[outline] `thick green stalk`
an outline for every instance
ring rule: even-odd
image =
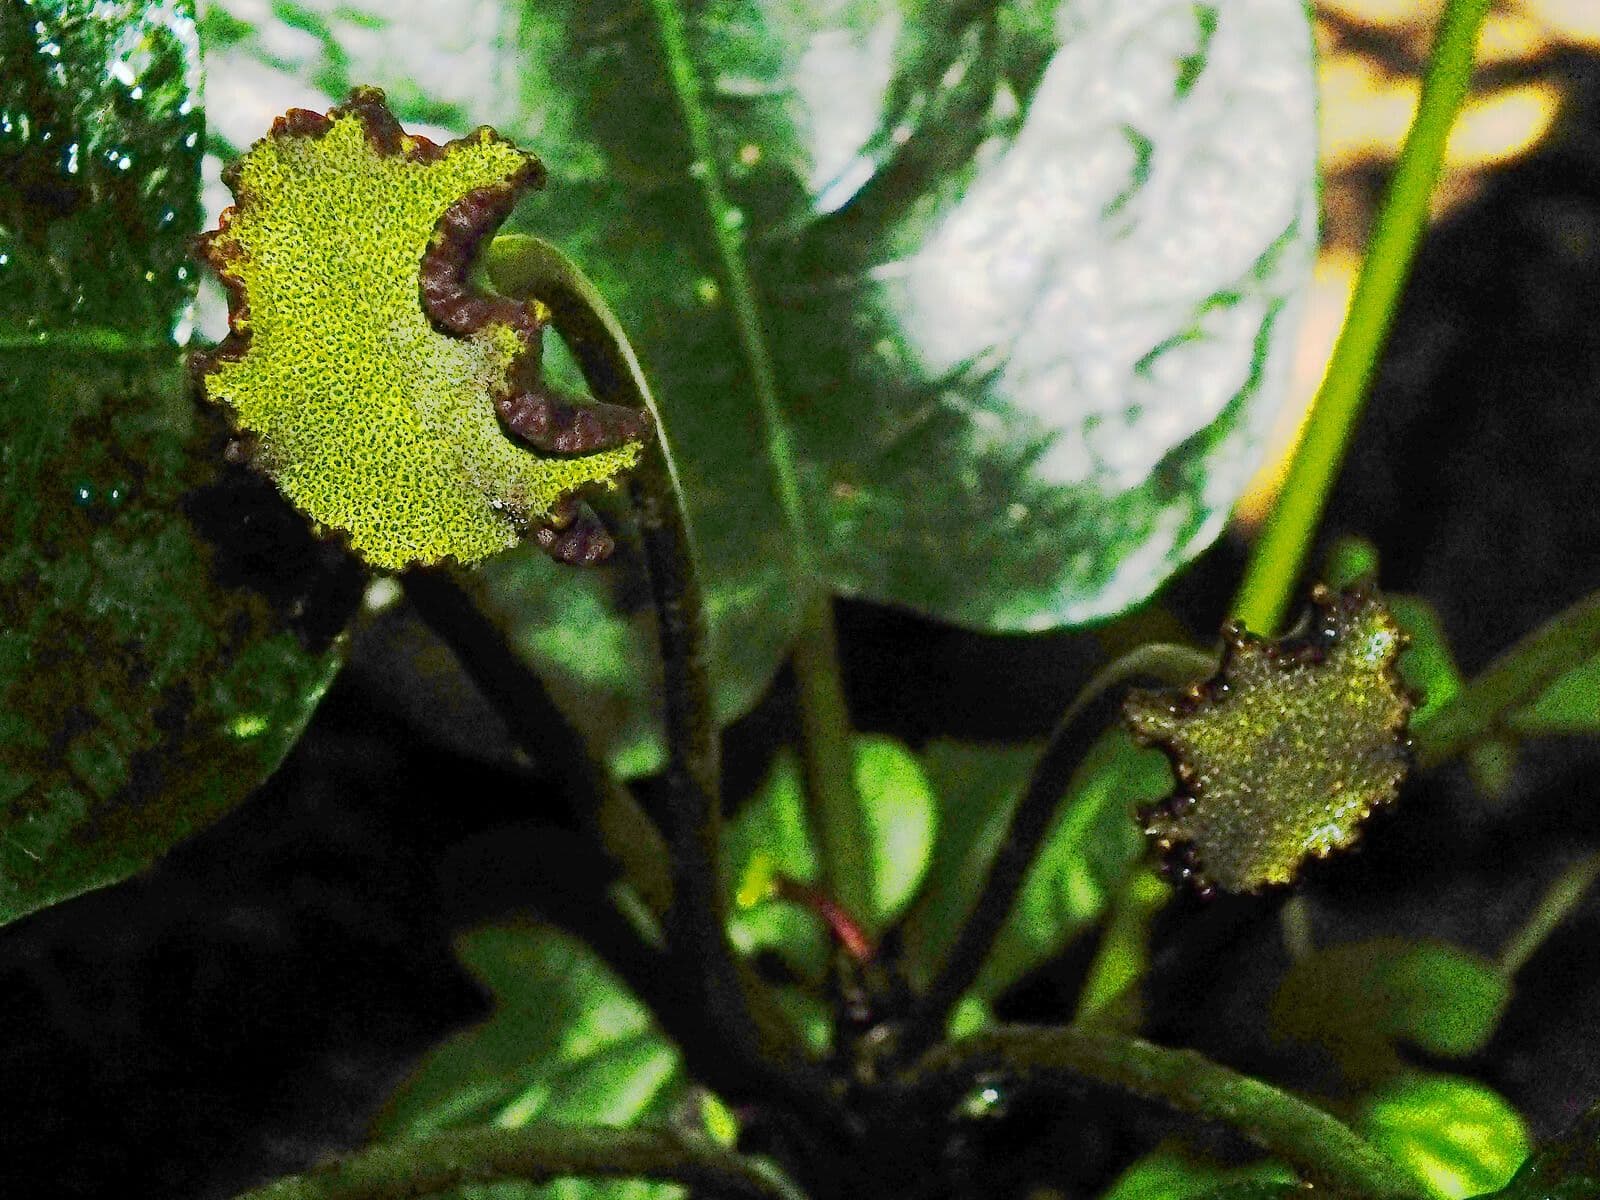
[[[382,1144],[327,1163],[301,1175],[286,1177],[243,1195],[238,1200],[396,1200],[440,1194],[462,1186],[510,1182],[541,1184],[564,1178],[605,1179],[639,1179],[682,1184],[699,1194],[741,1200],[805,1200],[803,1193],[772,1166],[722,1148],[702,1138],[689,1138],[672,1131],[530,1124],[524,1127],[463,1130],[411,1141]]]
[[[1338,1195],[1390,1200],[1421,1197],[1425,1192],[1401,1167],[1332,1116],[1283,1091],[1211,1061],[1194,1051],[1166,1049],[1135,1038],[1073,1028],[1002,1027],[934,1049],[909,1071],[903,1082],[915,1102],[952,1108],[980,1077],[1011,1076],[1021,1082],[1059,1073],[1097,1081],[1199,1118],[1224,1124],[1294,1168],[1309,1181]]]
[[[1491,0],[1448,0],[1437,31],[1416,114],[1376,221],[1343,328],[1272,513],[1254,547],[1232,613],[1250,629],[1269,635],[1277,631],[1289,604],[1363,406],[1428,217],[1429,201],[1438,177],[1450,129],[1468,91],[1478,36]]]
[[[845,911],[859,916],[869,911],[870,850],[866,825],[854,778],[854,750],[847,704],[839,671],[830,597],[825,590],[813,591],[790,658],[796,680],[801,738],[801,764],[809,810],[809,827],[821,863],[827,866],[821,886]]]
[[[802,617],[793,656],[801,718],[801,750],[813,831],[817,834],[825,887],[849,912],[865,912],[868,900],[867,826],[854,785],[851,736],[835,643],[831,607],[806,509],[793,437],[780,398],[776,372],[764,331],[760,307],[744,253],[741,211],[730,201],[721,173],[703,91],[677,0],[649,0],[669,77],[689,139],[692,158],[690,173],[698,184],[716,244],[722,280],[763,423],[768,458],[791,544],[800,592],[795,601]]]

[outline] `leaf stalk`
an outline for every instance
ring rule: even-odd
[[[1479,34],[1491,0],[1447,0],[1436,34],[1415,115],[1378,214],[1346,317],[1320,388],[1312,404],[1272,512],[1252,551],[1231,611],[1247,628],[1270,637],[1281,625],[1360,416],[1428,218],[1430,198],[1440,174],[1449,133],[1469,89]]]
[[[1147,679],[1163,685],[1182,685],[1214,672],[1216,664],[1211,656],[1184,646],[1156,643],[1137,648],[1107,665],[1088,682],[1062,716],[1036,764],[988,870],[976,904],[931,985],[915,1005],[909,1023],[910,1044],[920,1049],[938,1039],[951,1010],[976,980],[1021,891],[1049,831],[1058,806],[1076,770],[1096,740],[1116,718],[1123,685]]]
[[[1095,1080],[1193,1116],[1226,1125],[1291,1166],[1307,1180],[1335,1194],[1386,1200],[1420,1200],[1426,1192],[1398,1165],[1331,1115],[1270,1085],[1234,1071],[1192,1051],[1167,1049],[1136,1038],[1071,1027],[1003,1027],[942,1046],[928,1054],[907,1073],[902,1084],[915,1098],[943,1106],[954,1106],[980,1076],[1009,1075],[1022,1080],[1060,1074]]]
[[[492,1128],[455,1131],[417,1140],[381,1144],[326,1163],[303,1174],[283,1178],[241,1196],[238,1200],[397,1200],[443,1193],[460,1186],[514,1181],[539,1184],[561,1179],[639,1179],[682,1184],[700,1194],[734,1200],[805,1200],[804,1194],[772,1165],[725,1150],[706,1139],[663,1130],[539,1124],[512,1128]]]
[[[854,782],[851,733],[836,645],[832,612],[815,537],[809,522],[793,435],[783,409],[774,361],[766,338],[756,289],[745,256],[742,213],[730,200],[720,168],[709,114],[678,0],[649,0],[670,82],[682,116],[692,155],[689,172],[700,190],[718,254],[720,273],[762,421],[767,457],[790,542],[797,587],[797,607],[801,617],[792,657],[797,684],[804,779],[825,887],[849,910],[866,911],[868,896],[868,830]]]

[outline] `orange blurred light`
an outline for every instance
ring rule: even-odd
[[[1299,439],[1311,401],[1325,374],[1331,353],[1347,313],[1361,257],[1351,250],[1325,250],[1316,263],[1292,366],[1288,400],[1283,406],[1269,435],[1266,459],[1234,509],[1234,521],[1251,531],[1265,518],[1283,485],[1290,455]]]
[[[1395,29],[1418,27],[1432,28],[1442,10],[1443,0],[1325,0],[1316,7],[1349,21],[1364,25]]]
[[[1600,44],[1600,5],[1594,0],[1522,0],[1518,6],[1524,14],[1540,23],[1553,36],[1561,40],[1581,44]]]
[[[1447,145],[1446,166],[1451,168],[1491,166],[1517,157],[1531,149],[1549,132],[1561,104],[1562,94],[1557,86],[1548,82],[1538,82],[1495,92],[1480,99],[1469,100],[1458,118]]]

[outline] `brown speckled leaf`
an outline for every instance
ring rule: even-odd
[[[1306,633],[1266,642],[1235,625],[1227,628],[1221,669],[1215,677],[1181,692],[1136,692],[1125,706],[1129,725],[1138,739],[1167,751],[1179,781],[1179,791],[1148,813],[1147,830],[1167,855],[1173,872],[1207,889],[1249,892],[1290,881],[1306,858],[1324,856],[1357,840],[1360,824],[1376,806],[1391,799],[1407,767],[1405,730],[1413,705],[1394,669],[1404,638],[1382,602],[1365,591],[1336,594],[1319,587]]]

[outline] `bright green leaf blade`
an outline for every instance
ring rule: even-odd
[[[868,826],[872,908],[865,918],[872,929],[881,929],[895,918],[916,893],[928,868],[935,840],[938,813],[936,800],[918,759],[906,746],[884,735],[859,736],[855,744],[855,784]]]
[[[183,4],[104,5],[60,0],[0,12],[5,71],[0,84],[0,472],[0,879],[0,922],[126,876],[239,801],[277,765],[302,728],[336,668],[331,645],[353,603],[356,578],[315,545],[273,492],[222,462],[223,431],[195,407],[172,337],[182,333],[193,283],[186,242],[197,224],[200,117],[193,89],[198,71],[192,23]]]
[[[1456,1199],[1480,1195],[1504,1186],[1528,1155],[1530,1144],[1525,1124],[1514,1108],[1494,1091],[1469,1079],[1450,1076],[1417,1074],[1396,1079],[1366,1101],[1356,1127],[1378,1147],[1399,1162],[1436,1195]]]
[[[392,1098],[374,1125],[377,1138],[420,1137],[452,1128],[489,1124],[513,1127],[534,1121],[625,1126],[646,1119],[665,1119],[686,1093],[678,1051],[658,1033],[647,1011],[585,945],[548,927],[518,924],[484,927],[461,937],[458,950],[465,964],[493,995],[496,1009],[487,1021],[450,1039],[427,1056]],[[540,1188],[517,1186],[494,1189],[495,1197],[545,1197],[563,1200],[639,1200],[676,1194],[671,1187],[634,1182],[600,1183],[566,1180]]]
[[[1531,1155],[1503,1191],[1495,1193],[1496,1200],[1591,1200],[1600,1193],[1600,1105],[1589,1111],[1561,1138]]]
[[[1395,1044],[1402,1041],[1438,1057],[1466,1058],[1488,1044],[1511,998],[1511,984],[1491,962],[1468,950],[1438,942],[1382,938],[1327,947],[1296,963],[1285,976],[1271,1007],[1271,1026],[1277,1037],[1321,1045],[1332,1053],[1348,1076],[1374,1078],[1398,1067]]]
[[[1145,847],[1133,809],[1162,797],[1172,786],[1166,759],[1158,752],[1140,749],[1119,729],[1099,741],[1076,773],[1051,830],[976,988],[989,998],[1056,953],[1100,916],[1131,868],[1141,859]],[[936,743],[925,753],[925,765],[941,805],[939,836],[924,893],[913,906],[904,926],[906,953],[913,972],[925,977],[946,955],[979,887],[1038,752],[1030,747],[998,747]]]
[[[717,161],[693,163],[652,21],[618,0],[535,5],[429,6],[424,21],[382,5],[344,6],[300,38],[305,57],[286,61],[271,30],[219,32],[215,122],[235,143],[256,136],[271,104],[318,103],[354,81],[384,85],[402,116],[459,128],[489,120],[545,157],[552,182],[520,215],[526,226],[571,254],[612,301],[651,375],[676,442],[708,579],[719,712],[730,717],[758,696],[784,652],[793,621],[787,547],[754,400],[754,377],[713,223],[731,228],[755,283],[758,312],[742,314],[771,358],[800,459],[800,483],[832,586],[988,630],[1042,629],[1085,622],[1134,606],[1213,538],[1250,473],[1283,387],[1296,306],[1315,242],[1311,44],[1304,7],[1292,0],[1164,6],[1133,22],[1116,6],[1006,0],[951,9],[872,0],[820,8],[757,0],[693,8],[685,18]],[[572,581],[585,603],[536,585],[542,567],[505,564],[494,575],[534,654],[573,681],[602,676],[608,689],[588,727],[623,765],[638,771],[659,763],[640,584],[619,572]],[[695,171],[723,177],[736,208],[709,213]],[[438,31],[455,23],[474,32],[441,53]],[[550,631],[586,612],[593,636]]]
[[[724,858],[725,880],[731,913],[730,932],[736,946],[745,953],[778,948],[814,977],[826,964],[827,944],[818,919],[791,900],[774,898],[772,884],[780,875],[808,885],[817,881],[819,869],[808,827],[800,768],[791,753],[779,755],[763,785],[727,827]],[[889,737],[859,736],[855,743],[856,785],[868,818],[871,910],[851,914],[870,934],[883,930],[900,912],[919,887],[930,862],[938,820],[936,800],[919,761],[909,749]]]

